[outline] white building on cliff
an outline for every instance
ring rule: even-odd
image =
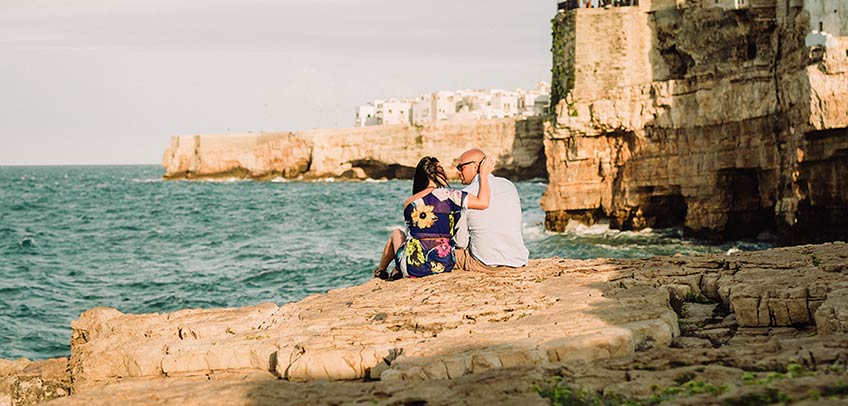
[[[381,124],[381,120],[377,116],[377,109],[378,101],[381,106],[382,102],[375,100],[375,101],[364,105],[358,106],[356,110],[356,114],[354,126],[357,127],[362,127]]]
[[[805,45],[809,47],[821,47],[828,49],[828,53],[841,54],[837,56],[848,58],[848,0],[804,0],[804,7],[809,14],[810,31],[805,38]]]
[[[423,125],[430,122],[513,117],[530,117],[548,113],[550,100],[550,84],[542,81],[533,89],[526,91],[521,89],[511,90],[494,89],[476,90],[438,91],[408,99],[375,100],[356,108],[355,127],[376,125],[404,124]]]

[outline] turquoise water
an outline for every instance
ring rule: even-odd
[[[128,313],[167,312],[179,309],[244,306],[267,301],[285,303],[334,288],[359,284],[369,279],[390,230],[402,225],[400,205],[408,195],[412,181],[362,182],[206,182],[160,181],[163,171],[159,166],[121,166],[117,167],[0,167],[0,334],[0,357],[41,359],[69,354],[70,323],[83,311],[96,306],[111,306]],[[533,258],[558,256],[571,258],[632,257],[761,248],[758,244],[740,242],[716,246],[680,238],[679,230],[616,232],[604,226],[582,227],[565,234],[546,233],[538,201],[547,185],[542,181],[516,182],[522,199],[525,237]]]

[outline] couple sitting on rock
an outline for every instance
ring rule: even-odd
[[[487,272],[506,267],[520,267],[527,264],[529,252],[524,244],[521,232],[521,206],[516,188],[509,180],[491,175],[495,162],[478,149],[472,149],[461,154],[457,168],[462,184],[469,185],[462,190],[449,189],[446,172],[437,159],[429,156],[421,159],[416,168],[411,196],[403,204],[403,214],[406,224],[406,231],[396,230],[390,236],[374,276],[383,279],[395,280],[404,277],[421,277],[450,271],[454,269]],[[391,270],[387,269],[392,261],[396,266]]]

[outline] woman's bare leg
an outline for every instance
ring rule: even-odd
[[[390,236],[386,244],[377,270],[380,271],[385,271],[394,258],[397,251],[401,246],[405,238],[404,232],[399,229],[395,229]]]

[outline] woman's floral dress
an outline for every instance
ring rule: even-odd
[[[398,252],[395,258],[396,264],[405,277],[421,277],[444,272],[450,272],[455,265],[454,250],[455,244],[453,238],[455,234],[457,225],[467,206],[467,192],[442,188],[437,188],[430,193],[408,204],[404,210],[404,217],[407,227],[407,238],[405,244]]]

